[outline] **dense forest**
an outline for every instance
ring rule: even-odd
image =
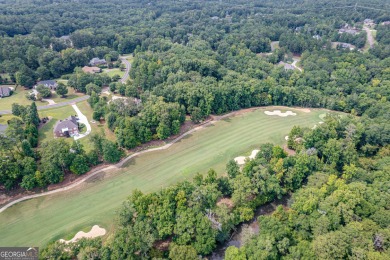
[[[282,148],[269,143],[260,145],[260,153],[240,169],[233,160],[227,163],[226,173],[210,170],[205,176],[199,175],[191,182],[183,182],[155,193],[145,194],[135,190],[117,214],[117,230],[110,240],[82,240],[69,246],[54,241],[42,253],[42,259],[150,259],[154,258],[193,259],[210,254],[221,243],[227,240],[237,225],[253,219],[255,208],[292,193],[289,209],[280,207],[272,215],[259,217],[260,233],[247,238],[242,248],[231,247],[226,250],[226,259],[386,259],[390,257],[389,177],[390,147],[390,25],[382,23],[390,20],[390,5],[378,0],[358,1],[270,1],[197,1],[45,0],[21,1],[1,0],[0,8],[0,83],[14,83],[30,89],[37,80],[60,78],[67,79],[69,86],[88,95],[95,120],[104,119],[108,128],[116,135],[116,142],[109,141],[99,134],[92,135],[93,150],[87,152],[78,141],[71,145],[58,139],[40,144],[38,138],[39,117],[35,103],[30,106],[13,105],[12,112],[17,117],[9,121],[6,135],[0,135],[0,183],[8,189],[41,187],[62,181],[64,174],[83,174],[96,164],[117,162],[127,150],[152,140],[165,139],[178,133],[187,116],[196,124],[212,115],[257,106],[278,105],[323,108],[349,113],[343,118],[330,113],[323,124],[314,129],[293,127],[288,144],[297,154],[288,156]],[[134,53],[129,82],[120,83],[102,74],[87,75],[80,68],[95,56],[117,63],[119,54]],[[367,34],[362,28],[364,20],[370,18],[376,23],[376,42],[372,49],[364,50]],[[128,99],[109,100],[100,93],[103,86]],[[354,36],[338,32],[346,23],[362,31]],[[279,62],[291,62],[298,57],[300,69],[287,69]],[[333,47],[332,42],[350,43],[356,46],[355,50]]]

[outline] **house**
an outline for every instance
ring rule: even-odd
[[[91,59],[89,64],[92,66],[102,65],[106,64],[106,60],[104,59],[100,59],[96,57],[92,59]]]
[[[355,27],[351,27],[349,24],[345,24],[340,30],[339,28],[339,34],[346,33],[350,34],[355,35],[361,32],[360,31],[360,30]]]
[[[390,21],[384,21],[386,22],[382,22],[382,25],[390,25]]]
[[[364,22],[365,23],[363,24],[370,25],[374,24],[374,20],[370,19],[365,19]]]
[[[280,60],[279,65],[283,65],[285,70],[287,71],[288,70],[294,70],[295,68],[293,65],[286,63],[282,61],[281,62]]]
[[[60,120],[55,124],[53,132],[56,137],[71,137],[79,134],[79,128],[78,121],[77,117],[73,116],[70,116],[70,117],[64,120]]]
[[[7,97],[11,95],[11,91],[9,87],[7,86],[0,86],[0,98]]]
[[[338,46],[342,47],[341,48],[353,50],[355,49],[355,46],[351,44],[347,43],[340,43]]]
[[[101,69],[97,67],[94,67],[84,66],[82,69],[83,72],[93,74],[102,72],[101,71]]]
[[[35,89],[38,85],[42,85],[46,87],[52,89],[50,90],[55,90],[57,88],[58,84],[57,85],[56,81],[52,80],[44,80],[46,81],[41,81],[37,82],[35,86],[34,87]]]
[[[317,40],[321,40],[322,37],[321,36],[317,34],[318,35],[314,35],[313,38]]]

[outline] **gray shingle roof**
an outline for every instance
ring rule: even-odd
[[[0,96],[9,96],[10,94],[10,88],[6,86],[0,86]]]
[[[57,121],[57,122],[54,127],[54,132],[61,131],[63,131],[61,130],[67,128],[69,129],[78,128],[77,118],[73,116],[70,116],[70,117],[64,120]]]

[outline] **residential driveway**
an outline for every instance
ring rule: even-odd
[[[66,106],[71,104],[76,103],[87,100],[90,96],[88,95],[87,95],[67,101],[59,103],[49,105],[39,106],[37,108],[38,110],[42,110],[54,108]],[[0,115],[11,114],[12,114],[12,111],[10,110],[1,110],[0,113]]]
[[[87,130],[84,134],[79,134],[78,136],[74,136],[74,140],[77,140],[82,138],[90,134],[91,132],[91,127],[86,116],[82,114],[82,113],[79,109],[76,104],[72,104],[73,109],[76,111],[79,120],[77,122],[82,123],[86,126]]]
[[[129,72],[131,68],[131,63],[125,58],[127,57],[120,57],[121,61],[125,64],[126,68],[125,73],[120,80],[121,83],[126,83],[126,82],[129,77]]]
[[[301,60],[299,58],[293,57],[293,63],[291,65],[293,66],[301,72],[302,72],[302,69],[295,64]]]
[[[373,38],[372,30],[366,26],[363,26],[363,29],[366,31],[367,35],[367,40],[369,44],[370,48],[373,48],[375,41],[374,36]]]

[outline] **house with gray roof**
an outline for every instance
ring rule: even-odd
[[[92,66],[102,65],[106,64],[106,60],[104,59],[100,59],[96,57],[92,59],[91,59],[89,64]]]
[[[0,86],[0,98],[7,97],[11,95],[11,91],[9,87],[7,86]]]
[[[58,85],[56,81],[52,80],[46,80],[42,81],[38,81],[34,87],[35,89],[38,85],[42,85],[52,90],[55,90],[56,89]]]
[[[56,137],[70,137],[77,136],[79,133],[79,128],[78,121],[77,117],[73,116],[70,116],[70,117],[64,120],[60,120],[55,124],[53,132]]]

